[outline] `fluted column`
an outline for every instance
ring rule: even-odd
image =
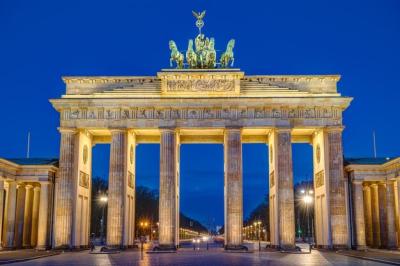
[[[379,199],[378,186],[377,184],[373,184],[369,187],[371,187],[371,199],[372,217],[373,237],[373,247],[377,248],[380,247],[381,243],[380,234],[380,223],[379,204]]]
[[[371,190],[370,185],[366,184],[363,189],[364,189],[364,211],[365,223],[366,241],[366,245],[372,247],[373,245],[373,236],[372,217],[372,210],[371,203],[372,205],[371,198]]]
[[[284,129],[274,129],[269,135],[270,183],[269,187],[270,197],[270,218],[271,244],[276,247],[279,247],[283,249],[291,249],[295,248],[295,229],[294,206],[293,176],[291,138],[291,130],[286,128]]]
[[[345,194],[345,188],[343,164],[342,134],[342,128],[329,128],[327,131],[329,167],[329,195],[330,223],[332,235],[332,244],[334,248],[339,248],[348,247],[348,230],[347,223],[348,225]]]
[[[37,243],[36,248],[42,250],[46,249],[48,246],[48,238],[47,240],[48,232],[48,225],[49,203],[49,185],[51,185],[47,182],[41,182],[40,194],[40,198],[38,211],[39,215],[37,230]]]
[[[17,197],[16,218],[16,222],[15,237],[14,242],[15,240],[15,247],[17,248],[21,248],[22,246],[23,235],[24,221],[25,201],[26,191],[24,182],[17,185]]]
[[[398,246],[400,246],[400,177],[397,177],[396,181],[397,191],[396,189],[397,195],[397,215],[396,220],[397,218],[397,223],[398,229],[397,227]]]
[[[124,179],[126,159],[125,157],[126,141],[127,135],[126,130],[120,129],[111,129],[111,135],[112,139],[110,151],[109,177],[108,200],[107,232],[107,245],[111,247],[122,247],[123,243],[123,235],[124,213],[123,214],[124,206]]]
[[[387,223],[387,248],[392,249],[396,249],[398,245],[397,244],[398,241],[397,236],[396,224],[395,209],[395,204],[394,185],[394,181],[392,180],[388,180],[386,186],[386,201]]]
[[[386,248],[387,246],[388,241],[387,234],[387,212],[386,207],[387,209],[386,198],[386,184],[382,182],[381,182],[379,183],[378,184],[378,188],[379,206],[379,210],[380,230],[380,246]]]
[[[242,162],[242,153],[241,130],[240,128],[231,128],[225,129],[224,144],[224,161],[225,183],[224,187],[225,201],[225,249],[236,248],[242,245],[243,210],[243,199]]]
[[[5,182],[1,177],[0,179],[0,242],[2,242],[3,236],[3,219],[5,218],[4,216],[6,209],[6,207],[3,208],[4,204],[4,182]]]
[[[279,227],[280,243],[280,247],[290,249],[295,247],[295,228],[294,205],[293,176],[292,152],[291,141],[291,134],[290,130],[279,130],[277,133],[277,147],[276,156],[278,161],[277,164],[277,168],[278,198]]]
[[[26,188],[25,205],[24,217],[23,234],[23,247],[30,247],[31,245],[31,234],[32,216],[33,196],[33,186],[31,185],[26,185],[25,190]]]
[[[177,199],[176,195],[177,185],[177,173],[176,164],[177,154],[176,150],[177,146],[176,134],[174,129],[164,128],[161,129],[160,148],[160,182],[159,205],[159,244],[161,249],[174,249],[176,245],[178,245],[176,237],[177,225],[176,210],[177,212]]]
[[[31,233],[31,237],[30,242],[31,240],[31,246],[33,247],[37,246],[37,236],[39,211],[40,191],[40,187],[36,186],[33,189],[33,196],[32,215],[32,222]],[[58,228],[55,229],[58,230]]]
[[[356,245],[357,249],[365,249],[366,245],[365,236],[364,206],[363,205],[364,201],[363,196],[363,190],[362,181],[353,181],[352,185],[353,191],[353,207],[354,217],[355,227],[356,241]]]
[[[60,129],[61,136],[59,170],[59,176],[55,182],[55,210],[54,239],[55,247],[62,248],[66,248],[71,246],[72,212],[73,197],[74,173],[74,166],[76,155],[75,153],[76,129]]]
[[[10,181],[9,183],[7,201],[8,206],[7,207],[7,213],[6,228],[5,232],[6,232],[4,247],[7,248],[13,248],[14,246],[15,224],[16,224],[15,220],[16,216],[16,201],[17,191],[16,189],[17,185],[15,181]]]

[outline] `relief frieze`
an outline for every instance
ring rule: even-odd
[[[147,107],[131,108],[127,107],[123,108],[85,108],[77,109],[79,108],[63,109],[61,119],[65,121],[72,120],[119,120],[154,119],[161,120],[170,119],[174,120],[185,119],[222,119],[226,120],[247,119],[320,119],[328,118],[340,121],[342,117],[341,109],[334,107],[318,107],[310,108],[300,107],[296,108],[280,107],[254,107],[243,108],[245,107],[215,108],[208,107],[202,108],[161,108]]]
[[[231,79],[200,79],[196,80],[166,80],[166,88],[167,92],[227,92],[235,90],[235,80]]]

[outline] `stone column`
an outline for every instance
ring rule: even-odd
[[[388,243],[387,232],[388,234],[387,227],[387,213],[386,206],[387,208],[386,199],[386,184],[382,182],[381,182],[379,183],[378,184],[378,188],[379,206],[379,210],[380,230],[380,241],[381,247],[386,248]]]
[[[371,189],[369,185],[365,185],[363,189],[364,191],[364,210],[366,238],[366,245],[372,247],[373,245],[373,236],[372,217],[372,210],[371,203],[372,205],[371,198]]]
[[[397,215],[396,220],[397,218],[397,223],[398,229],[397,227],[398,246],[400,246],[400,177],[397,177],[396,181],[397,191],[396,190],[397,194]]]
[[[242,172],[242,153],[241,130],[240,128],[231,128],[225,129],[224,138],[224,161],[225,183],[224,187],[225,201],[225,249],[233,249],[240,248],[242,244],[243,211]]]
[[[332,236],[332,244],[334,248],[348,248],[348,223],[346,207],[344,174],[343,165],[342,135],[342,128],[329,128],[327,131],[329,167],[329,199],[330,221]]]
[[[295,229],[294,206],[293,175],[292,160],[291,137],[290,129],[275,129],[269,134],[270,170],[270,196],[272,196],[270,204],[271,244],[274,246],[278,246],[283,249],[291,249],[295,248]]]
[[[277,168],[278,198],[279,231],[280,239],[280,247],[286,249],[291,249],[295,247],[295,228],[294,205],[293,175],[292,155],[291,138],[291,134],[290,130],[286,129],[277,131],[277,149],[276,154],[277,160]]]
[[[31,240],[31,246],[33,247],[37,246],[38,223],[39,211],[40,191],[40,187],[36,186],[33,189],[33,196],[32,215],[32,222],[31,233],[31,237],[30,242]]]
[[[3,225],[4,213],[6,208],[4,207],[3,209],[4,203],[4,181],[1,177],[0,182],[0,242],[2,242],[3,236]]]
[[[26,185],[25,190],[26,188],[25,205],[24,217],[23,234],[23,247],[30,247],[31,245],[31,234],[32,216],[33,196],[33,186],[31,185]]]
[[[394,184],[394,181],[392,180],[388,180],[386,186],[386,201],[387,223],[387,248],[392,249],[397,249],[397,241],[398,243],[396,227],[395,206]]]
[[[25,184],[23,183],[19,183],[17,189],[17,197],[16,218],[16,223],[15,236],[14,240],[16,249],[17,248],[21,248],[22,246],[23,234],[24,221],[25,203],[25,199],[26,193]]]
[[[164,249],[175,249],[177,244],[176,231],[180,229],[177,227],[176,215],[177,203],[176,193],[177,187],[176,154],[176,133],[174,129],[165,128],[161,129],[160,148],[160,181],[159,204],[159,248]]]
[[[55,182],[55,213],[54,236],[54,244],[56,248],[67,248],[71,246],[72,218],[72,214],[74,174],[74,165],[76,157],[75,150],[76,135],[77,131],[74,129],[67,129],[63,128],[59,130],[61,134],[60,152],[59,171],[59,176]]]
[[[51,185],[47,182],[41,182],[39,208],[38,214],[39,212],[37,231],[37,243],[36,248],[40,250],[44,250],[47,249],[48,245],[47,234],[48,236],[48,225],[49,203],[49,185]]]
[[[353,199],[353,209],[355,229],[356,239],[356,248],[359,250],[363,250],[366,248],[365,231],[364,213],[364,209],[363,202],[364,204],[363,194],[363,190],[362,181],[353,181],[352,185]]]
[[[15,223],[16,213],[16,189],[17,185],[15,181],[10,181],[9,183],[7,201],[8,204],[7,209],[7,213],[6,228],[5,233],[6,231],[6,237],[4,245],[5,248],[13,248],[14,246]]]
[[[372,217],[373,237],[373,247],[378,248],[379,248],[381,244],[380,233],[380,220],[379,207],[379,200],[378,185],[375,183],[370,186],[371,188],[371,201]]]
[[[107,246],[112,247],[120,248],[123,244],[124,209],[124,186],[125,184],[124,180],[126,163],[126,148],[127,134],[126,130],[120,129],[111,129],[111,135],[112,139],[110,151],[109,177],[108,200],[107,229]]]

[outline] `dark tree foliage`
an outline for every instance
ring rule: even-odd
[[[140,222],[145,221],[149,223],[154,227],[158,221],[158,195],[157,191],[142,186],[138,186],[136,189],[136,202],[135,217],[136,229],[139,229]]]
[[[262,226],[269,232],[269,198],[268,194],[267,194],[261,203],[251,212],[249,216],[244,222],[244,226],[253,224],[256,221],[260,221],[262,222]]]
[[[105,219],[104,228],[104,233],[106,236],[107,220],[107,205],[99,200],[100,196],[107,194],[108,185],[108,181],[103,179],[99,177],[95,177],[92,179],[91,202],[91,233],[94,233],[98,238],[100,235],[101,226],[100,221],[103,214],[103,207],[104,209],[104,215]]]
[[[136,227],[136,234],[139,234],[140,223],[145,221],[150,225],[148,226],[156,227],[158,220],[158,209],[159,205],[158,196],[158,191],[142,186],[138,186],[136,189],[135,219]],[[98,199],[103,195],[107,194],[108,185],[108,181],[96,176],[92,181],[91,222],[91,233],[94,233],[98,237],[101,233],[101,225],[100,221],[102,217],[104,207],[104,212],[105,222],[104,227],[105,231],[104,233],[106,236],[107,220],[107,206]],[[180,213],[180,227],[181,227],[201,232],[207,232],[207,229],[199,222],[184,215],[185,214]]]
[[[201,224],[201,223],[196,220],[192,219],[191,218],[186,216],[182,213],[180,213],[180,227],[183,228],[189,229],[195,231],[206,233],[208,232],[207,228]]]

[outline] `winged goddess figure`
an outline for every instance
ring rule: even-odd
[[[205,9],[204,11],[200,12],[198,12],[192,11],[192,13],[197,20],[196,22],[196,26],[197,26],[199,30],[199,34],[201,34],[201,29],[204,25],[204,23],[203,19],[206,13]]]

